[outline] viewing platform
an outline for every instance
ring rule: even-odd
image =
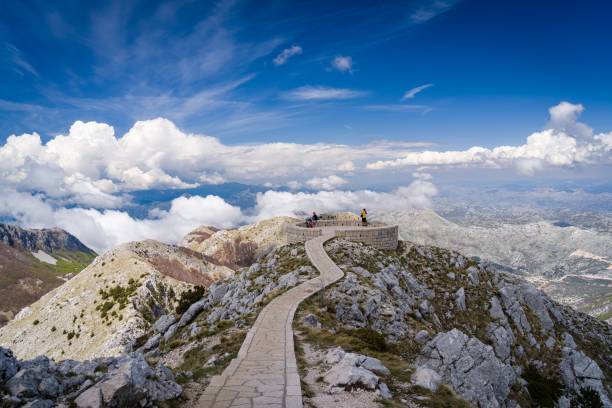
[[[372,246],[379,249],[388,250],[396,249],[398,244],[398,225],[388,225],[378,221],[368,222],[365,226],[358,220],[349,220],[319,219],[314,227],[307,227],[305,222],[297,223],[286,227],[286,237],[288,243],[304,242],[322,235],[330,233],[337,237],[356,242],[361,242]]]

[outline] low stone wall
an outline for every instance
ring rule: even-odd
[[[398,226],[386,226],[382,227],[369,227],[357,229],[337,230],[335,236],[351,241],[364,243],[380,249],[396,249],[398,244]]]
[[[373,222],[363,227],[360,221],[318,220],[316,228],[307,228],[303,222],[295,225],[290,225],[286,227],[286,238],[288,243],[303,242],[321,235],[322,233],[321,227],[328,227],[335,226],[348,228],[336,230],[335,236],[355,242],[362,242],[380,249],[396,249],[398,242],[398,226],[391,226],[378,222]]]

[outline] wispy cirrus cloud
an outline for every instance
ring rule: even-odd
[[[450,10],[455,5],[461,1],[459,0],[434,0],[429,3],[421,7],[416,10],[411,14],[410,18],[414,23],[419,24],[424,23]]]
[[[36,77],[40,77],[38,71],[34,68],[30,62],[28,62],[22,51],[13,44],[5,41],[4,46],[4,52],[1,53],[4,54],[4,59],[9,65],[13,71],[21,75],[29,74]]]
[[[433,84],[429,83],[427,84],[421,85],[413,88],[405,92],[402,98],[402,100],[412,99],[418,94],[426,89],[427,89],[433,86]]]
[[[433,110],[432,106],[425,105],[403,104],[374,104],[372,105],[365,105],[363,108],[367,110],[374,111],[399,112],[427,114]]]
[[[293,56],[302,54],[303,50],[299,45],[294,45],[285,49],[279,54],[274,58],[273,63],[274,65],[279,66],[283,65]]]
[[[286,99],[306,101],[325,100],[342,100],[359,98],[368,95],[368,92],[360,90],[356,90],[343,88],[336,88],[321,86],[313,86],[307,85],[285,92],[284,96]]]

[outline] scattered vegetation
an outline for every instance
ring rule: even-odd
[[[591,387],[582,387],[576,395],[572,399],[571,404],[572,408],[603,408],[604,406],[599,394],[596,390]]]
[[[206,292],[206,288],[202,286],[196,286],[193,288],[183,292],[180,297],[177,305],[175,310],[177,314],[181,315],[188,309],[190,305],[198,301],[203,297]]]
[[[557,379],[550,377],[545,377],[534,365],[529,365],[523,374],[523,378],[527,381],[527,385],[528,391],[532,400],[536,406],[544,408],[553,408],[557,400],[562,394],[563,386]]]
[[[101,289],[99,290],[103,303],[97,305],[96,308],[100,313],[103,320],[108,319],[108,313],[117,303],[119,311],[125,308],[130,298],[135,292],[139,286],[140,282],[130,278],[126,287],[119,285],[115,286],[107,290]],[[113,316],[117,316],[116,311]]]
[[[33,321],[33,325],[38,325],[40,323],[38,319],[37,319]]]
[[[434,393],[422,387],[413,387],[413,391],[418,394],[427,397],[427,399],[419,400],[419,403],[430,408],[470,408],[473,406],[455,394],[452,390],[442,384]]]

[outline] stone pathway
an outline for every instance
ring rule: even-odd
[[[320,271],[320,276],[291,289],[273,300],[262,310],[253,326],[249,331],[236,359],[231,362],[221,375],[213,377],[197,404],[197,408],[226,408],[230,407],[259,408],[270,407],[281,408],[302,408],[302,395],[299,375],[294,350],[292,323],[295,312],[299,304],[308,297],[343,277],[342,270],[329,258],[322,245],[334,236],[335,227],[324,228],[323,235],[305,242],[306,253],[312,264]]]

